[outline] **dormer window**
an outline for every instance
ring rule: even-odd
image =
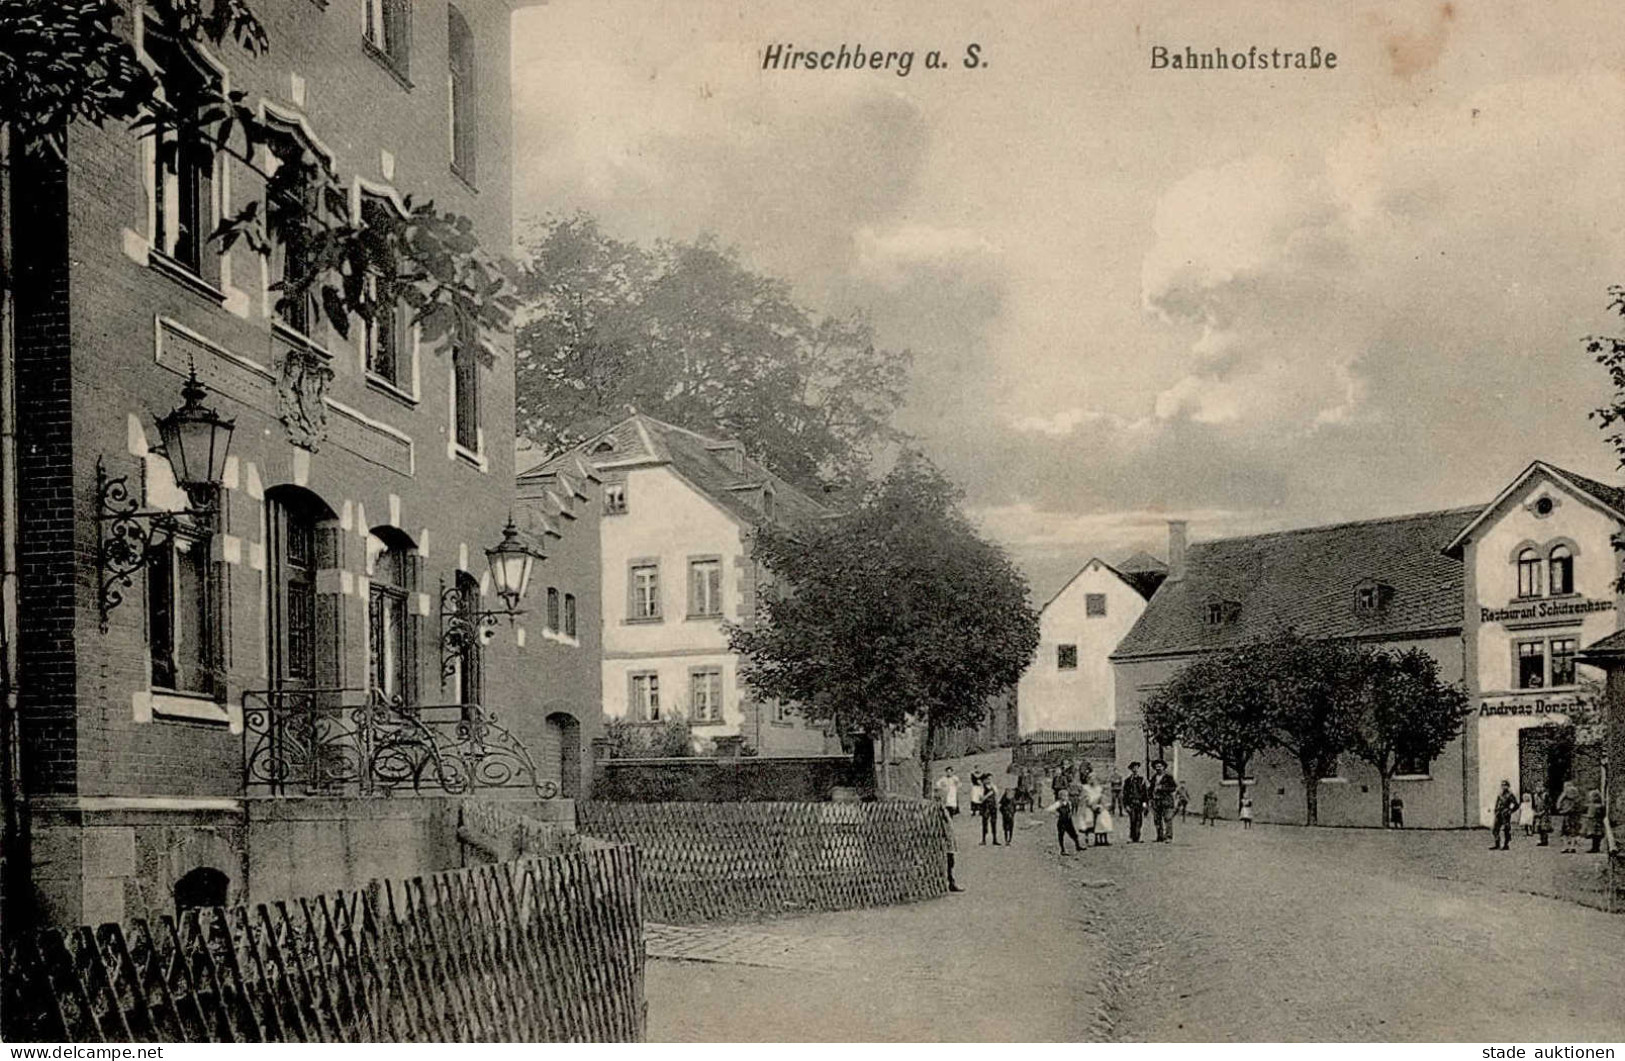
[[[1393,595],[1393,588],[1386,584],[1371,580],[1360,582],[1356,589],[1355,609],[1357,613],[1363,615],[1375,615],[1386,609]]]
[[[603,454],[612,453],[615,448],[614,444],[610,439],[605,439],[597,444],[593,450],[593,454]]]
[[[1206,625],[1215,627],[1227,624],[1235,620],[1239,616],[1240,606],[1238,602],[1224,600],[1215,598],[1208,601],[1205,606],[1204,613],[1204,620]]]
[[[762,510],[765,518],[770,519],[775,518],[776,509],[775,496],[771,487],[764,487],[762,497]]]

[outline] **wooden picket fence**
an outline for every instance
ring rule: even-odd
[[[637,851],[626,847],[593,845],[593,849],[546,858],[485,865],[294,902],[187,911],[180,919],[39,932],[6,958],[3,1031],[10,1042],[99,1042],[637,1041],[645,1033],[644,950]]]
[[[935,898],[947,892],[948,835],[943,812],[935,803],[912,801],[859,803],[578,803],[577,826],[584,835],[638,847],[645,914],[650,921],[677,924],[752,918],[795,911],[847,909]]]

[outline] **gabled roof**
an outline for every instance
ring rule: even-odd
[[[1533,461],[1493,501],[1483,507],[1476,515],[1447,545],[1447,550],[1456,556],[1475,531],[1493,515],[1507,499],[1515,495],[1535,475],[1543,473],[1565,485],[1621,521],[1625,521],[1625,490],[1579,475],[1543,461]]]
[[[764,518],[761,502],[764,491],[772,491],[775,519],[791,524],[829,515],[826,507],[745,454],[735,440],[708,436],[636,412],[598,431],[577,446],[542,466],[547,468],[568,457],[590,464],[600,475],[615,469],[665,464],[721,508],[743,522],[753,524]],[[737,460],[740,468],[736,471],[730,461]]]
[[[1188,549],[1184,579],[1164,582],[1111,658],[1121,659],[1208,651],[1233,646],[1290,629],[1310,638],[1376,638],[1453,633],[1461,628],[1464,594],[1462,562],[1443,550],[1484,506],[1458,509],[1196,543]],[[1384,606],[1364,613],[1356,608],[1358,585],[1373,582],[1392,588]],[[1218,625],[1207,622],[1209,605],[1216,603],[1229,618]]]
[[[1079,578],[1093,565],[1097,564],[1144,598],[1149,599],[1161,576],[1150,570],[1125,571],[1120,566],[1111,564],[1097,557],[1090,557],[1043,606],[1042,610],[1046,609],[1068,591]],[[1138,561],[1142,558],[1161,567],[1161,575],[1165,575],[1167,568],[1144,552],[1135,554],[1129,559]],[[1147,589],[1148,575],[1157,581],[1150,581]]]

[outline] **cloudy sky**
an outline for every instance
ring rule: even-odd
[[[1536,457],[1615,481],[1617,461],[1585,414],[1606,397],[1606,379],[1581,349],[1584,335],[1609,329],[1606,287],[1625,280],[1625,4],[1480,4],[1084,3],[893,1],[880,10],[845,0],[554,0],[516,16],[517,217],[586,210],[623,238],[717,234],[757,269],[789,278],[812,305],[868,311],[885,343],[915,351],[915,381],[902,422],[967,489],[974,514],[1025,565],[1041,600],[1090,555],[1164,548],[1166,518],[1189,518],[1194,539],[1486,501]],[[1153,71],[1151,48],[1173,49],[1328,48],[1339,55],[1336,71]],[[764,47],[915,50],[912,72],[761,70]],[[974,42],[987,66],[966,71],[959,60]],[[928,50],[941,49],[951,68],[924,70]]]

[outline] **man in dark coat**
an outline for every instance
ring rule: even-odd
[[[1124,780],[1121,795],[1122,803],[1129,820],[1129,843],[1140,843],[1143,818],[1146,806],[1150,799],[1150,790],[1145,779],[1139,775],[1141,764],[1137,761],[1129,764],[1129,777]]]
[[[1513,821],[1518,811],[1519,805],[1518,797],[1512,792],[1509,780],[1503,780],[1497,799],[1492,810],[1493,818],[1492,850],[1509,850]]]
[[[1173,823],[1178,793],[1178,783],[1168,771],[1165,761],[1159,760],[1152,763],[1152,777],[1150,781],[1150,798],[1158,842],[1171,842],[1173,838]]]

